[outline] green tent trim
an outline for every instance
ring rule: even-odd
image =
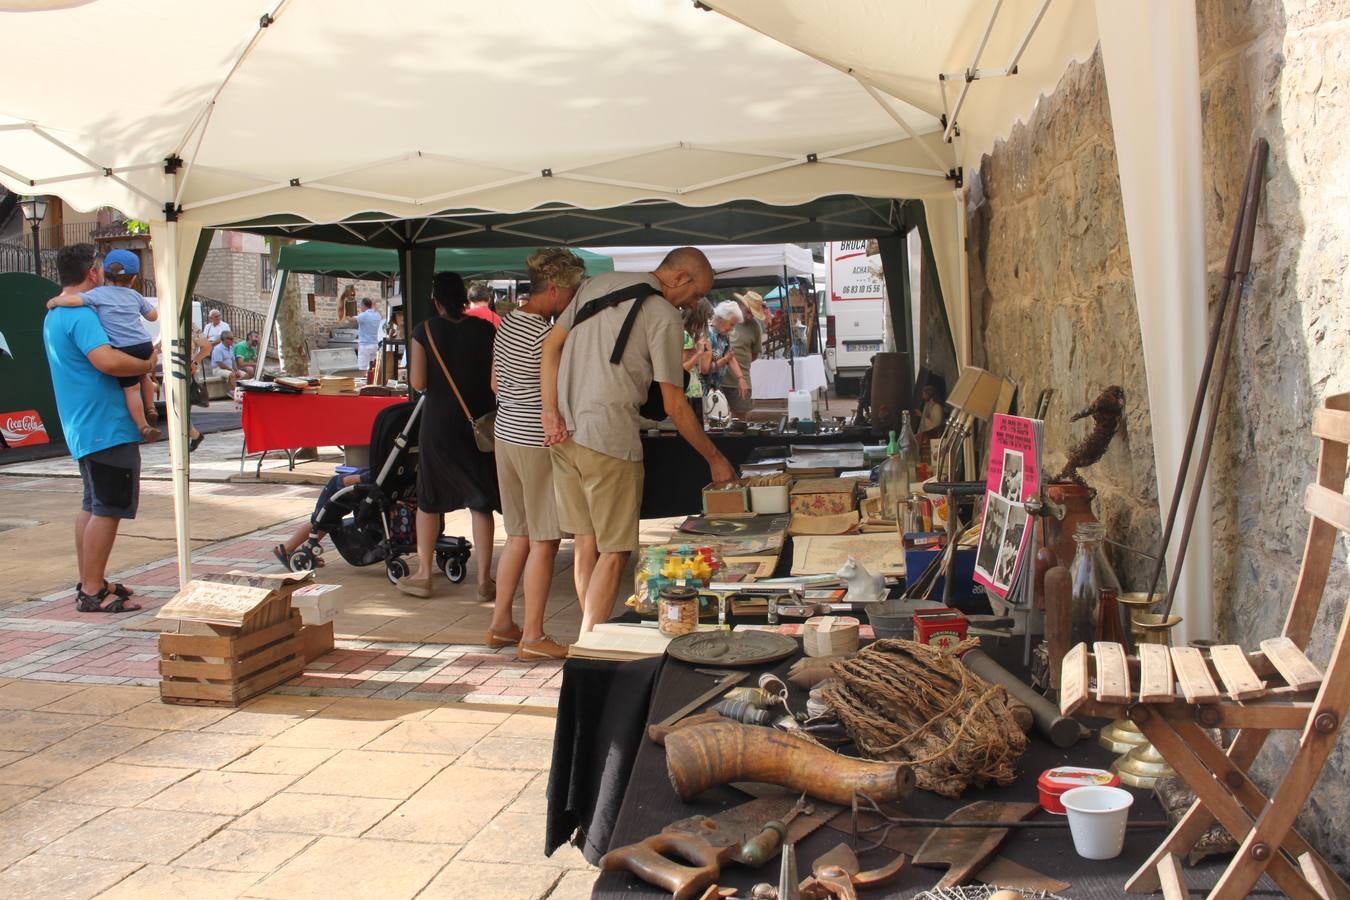
[[[319,241],[285,245],[280,251],[278,268],[293,273],[326,274],[358,279],[378,279],[400,272],[399,252],[395,250],[366,245],[328,243]],[[528,278],[526,261],[536,248],[437,248],[435,254],[435,271],[454,271],[466,278],[499,277],[508,278]],[[609,257],[581,249],[572,249],[585,263],[587,275],[614,271],[613,261]]]

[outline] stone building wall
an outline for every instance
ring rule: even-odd
[[[1249,645],[1279,632],[1297,579],[1308,522],[1300,497],[1316,466],[1316,443],[1307,432],[1312,411],[1325,395],[1350,391],[1350,282],[1347,278],[1350,166],[1344,136],[1350,126],[1350,6],[1304,0],[1198,0],[1209,301],[1215,300],[1252,140],[1261,135],[1271,144],[1248,289],[1243,296],[1230,377],[1210,472],[1213,495],[1216,631],[1221,638]],[[1130,403],[1125,427],[1105,459],[1089,471],[1115,537],[1137,548],[1156,546],[1159,530],[1147,397],[1105,84],[1099,55],[1067,72],[1056,91],[986,159],[970,190],[970,261],[976,362],[1020,380],[1026,398],[1045,385],[1059,390],[1048,430],[1052,465],[1068,438],[1063,416],[1107,382],[1121,383]],[[1344,733],[1299,824],[1343,871],[1350,862],[1350,762]],[[1309,655],[1324,663],[1350,594],[1345,539],[1340,541]],[[1272,737],[1254,770],[1266,785],[1280,775],[1295,745],[1295,735]],[[1128,587],[1138,587],[1145,567],[1116,554]]]

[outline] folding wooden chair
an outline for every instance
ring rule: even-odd
[[[1133,720],[1198,798],[1164,842],[1126,884],[1128,892],[1162,891],[1168,899],[1188,896],[1179,861],[1217,819],[1241,844],[1209,898],[1244,898],[1265,872],[1292,898],[1350,897],[1350,888],[1292,826],[1336,742],[1350,702],[1350,617],[1344,617],[1324,675],[1304,654],[1326,584],[1338,530],[1350,533],[1350,498],[1345,497],[1347,446],[1350,442],[1350,393],[1328,397],[1314,415],[1312,432],[1321,442],[1317,480],[1306,489],[1305,506],[1312,516],[1298,583],[1281,637],[1261,641],[1259,652],[1246,653],[1236,645],[1214,646],[1207,655],[1194,648],[1140,645],[1138,657],[1129,657],[1119,643],[1078,644],[1064,658],[1061,681],[1061,711]],[[1301,730],[1300,742],[1273,794],[1266,798],[1246,774],[1272,730]],[[1205,733],[1206,728],[1238,729],[1227,751],[1218,748]],[[1095,664],[1095,686],[1089,683]]]

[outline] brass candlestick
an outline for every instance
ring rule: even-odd
[[[1138,747],[1146,745],[1150,743],[1135,723],[1125,717],[1113,721],[1099,732],[1098,745],[1121,756]],[[1144,614],[1152,604],[1161,599],[1157,594],[1152,597],[1147,593],[1139,592],[1126,592],[1119,594],[1116,601],[1125,622],[1133,623],[1136,614]],[[1127,633],[1127,652],[1135,654],[1139,642],[1132,624]]]
[[[1158,779],[1175,773],[1150,742],[1146,740],[1116,760],[1111,767],[1119,776],[1124,784],[1138,788],[1151,789]],[[1148,643],[1170,645],[1172,629],[1183,620],[1177,615],[1164,615],[1146,612],[1136,612],[1131,617],[1131,632],[1136,646]]]

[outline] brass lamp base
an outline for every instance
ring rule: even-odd
[[[1118,755],[1123,755],[1139,746],[1149,744],[1147,739],[1136,725],[1130,719],[1117,719],[1101,730],[1097,742],[1099,746]]]
[[[1158,779],[1175,774],[1173,769],[1151,744],[1146,742],[1130,751],[1115,761],[1111,767],[1119,776],[1122,782],[1132,788],[1151,789]]]

